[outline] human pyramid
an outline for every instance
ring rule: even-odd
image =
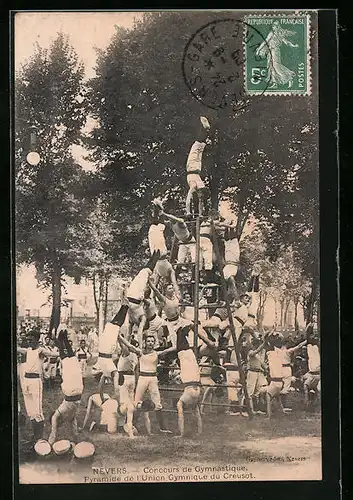
[[[290,348],[281,334],[272,330],[263,335],[256,331],[255,322],[260,284],[259,269],[254,268],[246,293],[239,294],[236,283],[240,257],[239,237],[236,223],[221,218],[217,210],[207,210],[205,197],[206,187],[201,177],[203,152],[207,144],[211,144],[210,135],[211,127],[207,118],[201,117],[200,129],[188,155],[186,167],[188,188],[185,218],[165,213],[162,199],[152,200],[152,218],[148,234],[150,259],[133,279],[126,292],[126,296],[118,311],[100,333],[96,368],[101,374],[97,391],[89,397],[85,418],[80,427],[77,421],[77,414],[84,388],[82,362],[86,362],[87,353],[83,344],[75,353],[69,339],[66,325],[60,325],[52,342],[56,347],[39,346],[39,333],[32,331],[27,334],[28,347],[18,346],[18,352],[26,356],[22,372],[21,385],[27,414],[33,426],[33,443],[37,450],[52,448],[58,455],[71,447],[70,441],[57,441],[57,429],[64,422],[69,423],[76,443],[82,430],[116,433],[120,427],[129,438],[137,436],[136,424],[142,414],[147,434],[152,435],[150,414],[154,410],[160,433],[173,434],[166,426],[160,392],[161,373],[170,382],[170,372],[178,373],[178,383],[182,385],[182,393],[176,404],[178,419],[178,437],[184,437],[184,411],[187,406],[191,409],[196,421],[196,434],[202,434],[202,417],[219,387],[226,386],[228,399],[228,415],[248,416],[249,412],[271,416],[273,402],[277,401],[281,410],[287,413],[286,399],[293,383],[292,356],[306,347],[308,368],[303,380],[305,402],[309,407],[313,392],[320,393],[320,363],[319,340],[310,323],[307,327],[306,339]],[[63,401],[50,418],[51,431],[47,441],[43,440],[42,382],[43,360],[48,358],[54,364],[58,357],[61,361]],[[168,223],[171,227],[178,249],[175,266],[169,256],[164,232]],[[195,278],[197,236],[199,236],[199,273],[198,322],[195,321],[195,297],[193,293]],[[92,445],[79,447],[78,455],[82,458],[95,452]],[[91,411],[95,407],[101,410],[100,423],[89,422]],[[200,218],[200,235],[195,234],[195,216]],[[113,394],[109,395],[105,390],[107,380],[112,382]],[[196,215],[192,213],[192,202],[195,195],[198,201]],[[246,374],[245,388],[241,383],[241,372]],[[249,402],[243,406],[247,394]],[[119,359],[113,360],[118,350]],[[127,324],[127,330],[123,334],[123,327]]]

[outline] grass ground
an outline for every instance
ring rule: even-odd
[[[187,466],[194,472],[195,480],[189,475],[187,481],[201,480],[308,479],[321,479],[321,422],[319,408],[309,413],[304,410],[301,394],[291,393],[289,402],[293,409],[292,413],[283,416],[278,410],[270,421],[262,416],[255,416],[253,420],[240,416],[229,416],[224,414],[224,408],[208,408],[203,419],[204,427],[203,434],[199,437],[193,437],[194,422],[192,415],[186,414],[186,428],[187,436],[183,439],[159,433],[152,413],[152,429],[155,434],[151,438],[144,435],[143,418],[141,418],[138,427],[140,435],[132,440],[123,435],[112,435],[82,431],[81,439],[93,442],[97,450],[92,463],[79,465],[68,458],[63,460],[53,457],[46,462],[28,461],[22,451],[24,441],[30,437],[29,421],[20,431],[20,481],[33,483],[62,482],[83,482],[85,477],[91,477],[93,467],[104,467],[103,477],[109,477],[114,482],[120,482],[110,476],[109,467],[126,468],[133,481],[150,481],[179,480],[168,478],[168,474],[154,473],[152,469],[176,467],[180,472]],[[207,477],[198,474],[197,464],[202,466],[231,465],[244,465],[253,477],[214,478],[208,473]],[[56,388],[43,392],[43,408],[46,419],[63,399],[59,383]],[[81,407],[78,413],[78,423],[82,424],[89,395],[96,391],[97,382],[91,378],[85,380],[85,388]],[[166,417],[170,431],[177,433],[176,413],[167,413]],[[59,430],[58,439],[71,438],[70,430],[64,425]],[[162,399],[165,409],[173,409],[173,402],[165,395]],[[49,436],[50,426],[46,420],[44,434],[45,439]],[[141,475],[146,467],[148,472],[145,480]],[[22,394],[19,401],[23,409]],[[227,402],[224,396],[219,402]],[[181,474],[181,481],[186,476]],[[107,386],[108,393],[112,387]],[[95,419],[99,418],[98,412]]]

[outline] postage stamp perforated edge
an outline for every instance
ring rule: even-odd
[[[303,91],[293,90],[285,91],[267,90],[263,91],[247,90],[247,64],[244,64],[243,68],[244,84],[244,88],[246,95],[257,96],[310,96],[312,88],[311,62],[312,58],[311,51],[310,29],[311,13],[317,13],[316,9],[309,12],[307,11],[300,11],[293,14],[279,13],[270,14],[272,13],[246,14],[244,17],[244,29],[243,50],[244,60],[246,61],[247,52],[246,39],[247,21],[252,18],[284,18],[282,17],[291,18],[306,17],[306,71],[307,76],[306,89]]]

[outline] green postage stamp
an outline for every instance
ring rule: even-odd
[[[309,95],[311,91],[310,58],[310,18],[309,14],[295,15],[283,15],[249,15],[244,17],[245,27],[245,41],[244,46],[246,63],[244,67],[245,75],[245,90],[247,94],[278,95]]]

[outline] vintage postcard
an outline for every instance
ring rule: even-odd
[[[319,233],[319,160],[318,11],[201,10],[197,11],[110,12],[17,12],[14,16],[14,141],[16,288],[15,374],[18,475],[20,484],[96,483],[138,483],[294,481],[322,479]]]

